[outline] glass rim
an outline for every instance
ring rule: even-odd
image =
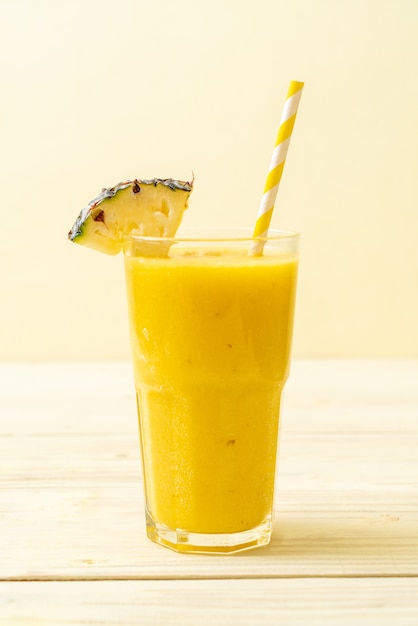
[[[243,227],[207,227],[189,227],[182,229],[180,233],[171,237],[161,236],[150,236],[132,233],[127,237],[127,241],[133,242],[138,241],[154,243],[159,243],[168,242],[175,243],[188,242],[205,243],[214,242],[218,243],[227,242],[240,242],[245,243],[257,241],[260,242],[268,242],[292,240],[296,240],[300,238],[300,233],[296,231],[281,229],[271,229],[266,235],[254,237],[252,229]]]

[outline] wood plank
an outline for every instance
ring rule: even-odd
[[[307,431],[311,425],[315,431],[352,432],[357,430],[376,433],[383,432],[418,432],[418,359],[391,359],[369,360],[351,359],[347,360],[297,360],[293,365],[291,375],[285,389],[285,426],[292,431]]]
[[[129,362],[69,362],[65,363],[0,363],[0,432],[4,434],[97,433],[136,433],[136,413],[131,366]],[[352,431],[359,428],[364,433],[366,425],[370,432],[418,431],[418,359],[380,360],[330,360],[298,359],[293,362],[291,375],[285,389],[284,399],[283,424],[287,431]]]
[[[145,536],[137,430],[129,363],[109,363],[0,365],[0,556],[0,579],[143,578],[279,576],[418,575],[418,492],[417,361],[334,361],[296,361],[282,428],[278,489],[276,531],[270,547],[233,557],[180,556],[150,543]]]
[[[416,626],[418,619],[418,578],[402,579],[354,579],[219,580],[137,581],[21,583],[0,583],[0,624],[17,626],[79,626],[84,623],[99,626],[145,626],[178,625],[185,626],[225,624],[236,626],[260,624],[271,626],[283,623],[295,626],[324,626],[328,625],[351,626],[356,623],[365,626]]]
[[[191,569],[199,577],[266,575],[332,575],[367,574],[418,575],[418,491],[414,474],[418,438],[404,435],[381,435],[378,446],[372,436],[309,434],[284,437],[279,479],[276,528],[272,544],[267,548],[231,558],[177,555],[150,543],[145,536],[141,477],[136,436],[79,436],[9,437],[1,454],[0,503],[2,514],[0,518],[0,578],[52,579],[57,578],[142,578],[188,576]]]
[[[5,434],[34,434],[121,433],[135,433],[137,428],[133,378],[131,365],[127,362],[75,362],[47,363],[0,363],[0,433]]]

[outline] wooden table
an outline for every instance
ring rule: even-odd
[[[145,536],[142,490],[133,386],[130,363],[0,364],[0,626],[44,626],[164,624],[171,625],[256,624],[418,626],[418,361],[301,360],[294,363],[284,402],[275,531],[271,546],[233,556],[180,555],[151,543]]]

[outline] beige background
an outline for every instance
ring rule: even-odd
[[[66,235],[80,209],[102,188],[130,177],[170,176],[188,179],[194,171],[196,183],[187,224],[253,226],[289,80],[303,80],[306,84],[272,225],[301,230],[303,239],[294,353],[300,356],[418,356],[418,189],[418,0],[222,0],[165,0],[0,0],[1,197],[0,260],[1,271],[0,359],[125,358],[129,351],[122,259],[104,256],[67,242]]]

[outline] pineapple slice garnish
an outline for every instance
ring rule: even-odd
[[[171,179],[156,179],[137,179],[121,183],[111,188],[106,188],[81,211],[68,235],[70,240],[107,254],[114,255],[121,251],[129,235],[134,234],[151,237],[173,237],[179,227],[193,187],[193,182],[184,182]]]

